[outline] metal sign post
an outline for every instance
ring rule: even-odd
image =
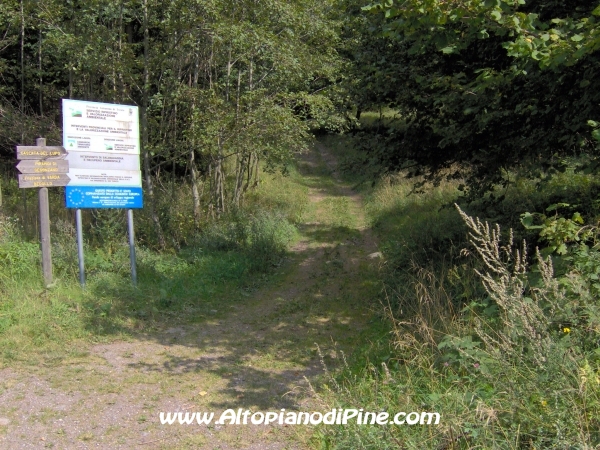
[[[137,286],[137,272],[136,263],[135,242],[134,229],[133,216],[133,212],[132,208],[127,210],[128,225],[128,229],[130,252],[130,261],[132,280],[134,286]]]
[[[140,152],[138,107],[134,106],[63,99],[63,144],[68,151],[69,173],[70,180],[65,190],[67,208],[76,208],[77,231],[80,277],[81,286],[85,285],[81,215],[81,208],[116,208],[127,209],[132,282],[137,285],[137,276],[135,256],[135,243],[132,208],[143,208],[143,195],[139,156]]]
[[[76,227],[77,243],[79,266],[79,279],[81,287],[84,288],[85,286],[85,279],[84,256],[83,242],[82,221],[82,214],[81,209],[76,209]]]

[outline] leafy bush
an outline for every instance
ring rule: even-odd
[[[7,282],[33,278],[32,275],[37,275],[40,262],[40,252],[38,244],[31,243],[22,241],[20,237],[20,231],[17,220],[0,214],[0,289],[5,288]]]
[[[38,269],[41,263],[39,244],[27,242],[10,241],[8,242],[0,243],[0,280],[8,281],[9,280],[14,281],[32,278],[32,275],[36,275],[39,273]]]

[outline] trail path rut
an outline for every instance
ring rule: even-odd
[[[158,332],[133,336],[128,340],[90,346],[88,354],[51,366],[5,368],[0,371],[0,448],[13,449],[57,448],[62,449],[202,448],[211,449],[301,449],[310,446],[310,426],[251,425],[160,425],[159,412],[215,412],[215,419],[228,408],[258,411],[319,411],[322,406],[317,403],[308,381],[315,386],[323,375],[323,362],[330,367],[338,366],[342,351],[349,355],[372,316],[368,305],[377,288],[376,275],[377,260],[368,256],[378,250],[366,224],[361,197],[339,179],[335,171],[335,157],[318,143],[315,150],[303,156],[299,168],[314,208],[300,227],[301,237],[280,270],[282,277],[278,283],[250,294],[245,301],[216,310],[210,319],[197,323],[166,327]]]

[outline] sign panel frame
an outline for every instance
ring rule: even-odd
[[[65,158],[69,163],[69,176],[71,180],[65,191],[67,208],[143,208],[142,180],[140,162],[139,107],[131,105],[124,105],[63,99],[63,144],[68,153]]]
[[[72,186],[70,185],[65,188],[66,204],[66,208],[115,208],[138,209],[143,208],[143,196],[141,187],[100,186]]]

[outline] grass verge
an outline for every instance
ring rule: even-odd
[[[331,376],[322,399],[324,408],[362,408],[366,411],[407,412],[438,412],[441,416],[440,425],[356,425],[330,426],[319,429],[322,448],[342,449],[431,448],[456,449],[479,448],[595,448],[600,442],[597,418],[600,411],[600,369],[596,280],[599,273],[597,211],[592,204],[598,184],[594,177],[566,173],[540,186],[539,180],[519,180],[506,191],[504,200],[494,205],[484,200],[469,206],[470,217],[447,205],[461,201],[457,183],[447,182],[419,194],[412,193],[413,181],[394,174],[380,179],[371,191],[365,187],[370,224],[378,233],[385,262],[381,275],[385,286],[380,302],[386,325],[374,326],[371,342],[363,348],[361,357],[353,358],[342,372]],[[526,230],[520,223],[523,212],[536,211],[537,222]],[[474,214],[502,222],[502,229],[473,219]],[[533,245],[523,245],[514,236],[532,238]],[[546,248],[536,257],[534,244]],[[560,261],[561,271],[552,269]],[[575,213],[578,208],[587,222]],[[508,225],[516,226],[511,234]]]

